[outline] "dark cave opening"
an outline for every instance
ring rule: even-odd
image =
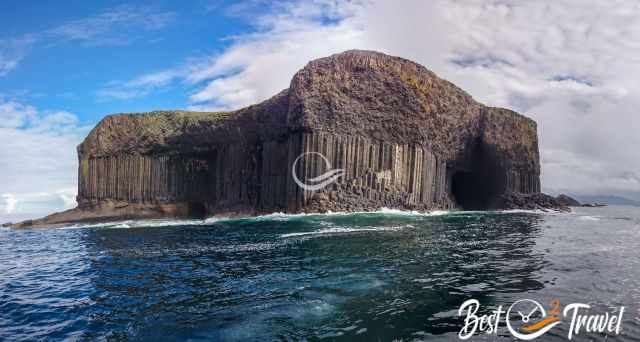
[[[482,183],[482,180],[479,174],[472,172],[458,171],[453,174],[451,181],[451,190],[457,204],[464,210],[484,210],[488,208],[491,195],[486,190]]]
[[[199,219],[205,219],[207,214],[207,210],[205,204],[201,202],[189,202],[188,205],[188,215],[190,218]]]
[[[450,181],[451,183],[451,192],[458,206],[465,210],[485,210],[490,209],[496,199],[497,195],[503,192],[504,183],[501,180],[501,176],[504,172],[493,149],[486,146],[483,142],[478,139],[474,143],[471,152],[471,158],[467,159],[466,167],[452,170]]]

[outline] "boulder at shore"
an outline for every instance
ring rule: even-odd
[[[565,208],[560,201],[540,193],[540,165],[536,122],[509,109],[487,107],[475,101],[469,94],[420,65],[405,59],[370,51],[353,50],[312,61],[294,75],[289,87],[266,101],[232,112],[163,111],[110,115],[101,120],[77,149],[79,162],[77,208],[13,226],[18,227],[150,218],[202,218],[210,216],[254,215],[275,212],[372,211],[383,207],[411,210],[458,209],[479,210],[510,208]],[[299,181],[307,183],[333,168],[343,170],[334,182],[316,191],[305,190],[294,181],[292,167]]]

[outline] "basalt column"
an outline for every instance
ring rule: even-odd
[[[318,191],[302,191],[302,205],[312,211],[333,209],[348,210],[363,210],[399,206],[416,209],[445,208],[454,206],[447,191],[446,176],[446,162],[440,159],[424,146],[391,144],[360,137],[338,135],[319,131],[305,134],[302,139],[303,152],[318,152],[327,158],[332,168],[344,170],[344,176],[326,188]],[[299,162],[297,171],[303,180],[312,178],[329,171],[322,159],[311,154]]]

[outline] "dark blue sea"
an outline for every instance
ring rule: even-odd
[[[457,340],[465,319],[457,313],[464,301],[476,298],[481,305],[478,315],[504,305],[505,309],[519,299],[528,298],[547,306],[552,301],[590,304],[590,314],[616,313],[624,306],[620,333],[581,333],[572,337],[573,341],[639,341],[640,333],[640,208],[614,206],[602,208],[577,208],[571,213],[513,212],[439,212],[424,214],[388,210],[376,213],[309,215],[272,215],[248,219],[221,219],[202,221],[140,221],[58,229],[0,230],[0,340],[5,341],[292,341],[305,340],[384,341]],[[570,323],[565,319],[538,340],[566,341]],[[503,323],[494,334],[477,333],[471,340],[515,340]]]

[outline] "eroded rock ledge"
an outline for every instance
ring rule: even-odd
[[[449,209],[457,208],[478,210],[523,207],[529,208],[558,207],[557,203],[540,194],[540,169],[536,122],[508,109],[486,107],[454,85],[414,62],[370,51],[348,51],[311,62],[294,76],[288,89],[263,102],[237,111],[220,113],[176,111],[109,115],[102,120],[79,146],[78,208],[27,223],[38,226],[65,222],[111,220],[121,218],[199,217],[218,215],[251,215],[274,212],[305,212],[375,210],[383,207],[416,210]],[[313,193],[296,186],[291,174],[292,162],[301,154],[308,151],[321,152],[330,162],[332,167],[344,169],[346,174],[332,185]],[[305,158],[297,164],[297,173],[302,182],[326,172],[324,164],[312,158]]]

